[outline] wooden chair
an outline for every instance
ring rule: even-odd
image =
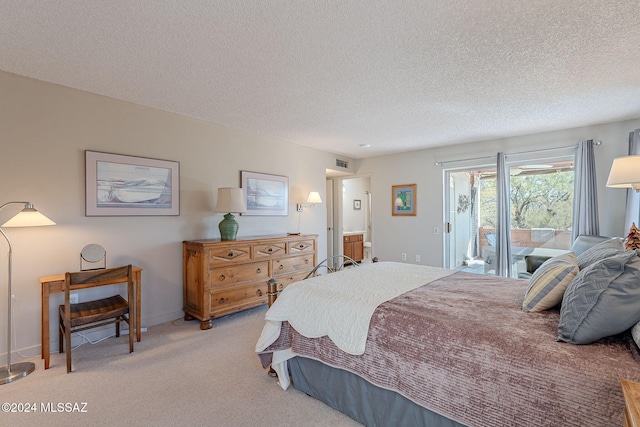
[[[120,336],[120,322],[125,321],[129,326],[129,352],[134,352],[133,325],[130,321],[131,315],[129,301],[134,301],[134,296],[132,272],[132,265],[113,268],[66,273],[65,278],[64,304],[59,306],[59,352],[63,353],[66,344],[67,353],[66,357],[67,365],[67,373],[72,372],[71,351],[71,334],[77,332],[110,324],[115,323],[116,338]],[[103,285],[127,283],[127,300],[119,295],[92,301],[70,304],[70,291],[96,286],[95,282]]]

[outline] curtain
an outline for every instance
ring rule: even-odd
[[[510,222],[510,178],[509,169],[505,161],[505,155],[502,151],[497,154],[497,176],[496,180],[497,192],[497,210],[496,233],[496,257],[497,261],[496,270],[496,275],[504,277],[511,277],[512,273],[511,256],[511,244],[510,233],[511,229]]]
[[[630,228],[632,223],[636,223],[636,226],[640,226],[640,193],[635,192],[633,189],[627,189],[627,196],[625,224],[626,225],[625,232]],[[629,155],[640,155],[640,129],[637,129],[629,133]]]
[[[575,171],[574,194],[572,235],[572,240],[574,240],[580,235],[599,235],[599,223],[597,203],[597,190],[594,145],[594,140],[587,140],[578,142],[575,155]]]

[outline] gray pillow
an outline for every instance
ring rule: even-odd
[[[628,329],[640,320],[640,259],[635,251],[625,251],[613,256],[597,262],[581,271],[575,279],[568,286],[563,297],[558,332],[558,340],[576,344],[587,344],[602,338],[620,333]]]
[[[602,242],[586,250],[577,256],[578,264],[580,271],[596,262],[617,254],[625,250],[625,248],[622,239],[618,238],[613,238]]]
[[[640,349],[640,322],[634,325],[631,329],[631,333],[633,340]]]

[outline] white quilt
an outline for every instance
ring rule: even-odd
[[[256,352],[263,351],[279,337],[282,322],[287,321],[302,335],[311,338],[327,336],[342,350],[350,354],[359,355],[364,353],[370,320],[376,308],[381,304],[393,298],[430,282],[449,275],[455,271],[432,267],[390,262],[367,264],[294,283],[286,287],[265,315],[266,323],[256,346]]]

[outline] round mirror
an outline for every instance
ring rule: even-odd
[[[81,255],[84,260],[88,262],[97,262],[101,260],[105,257],[106,251],[101,245],[97,244],[88,244],[81,250]]]

